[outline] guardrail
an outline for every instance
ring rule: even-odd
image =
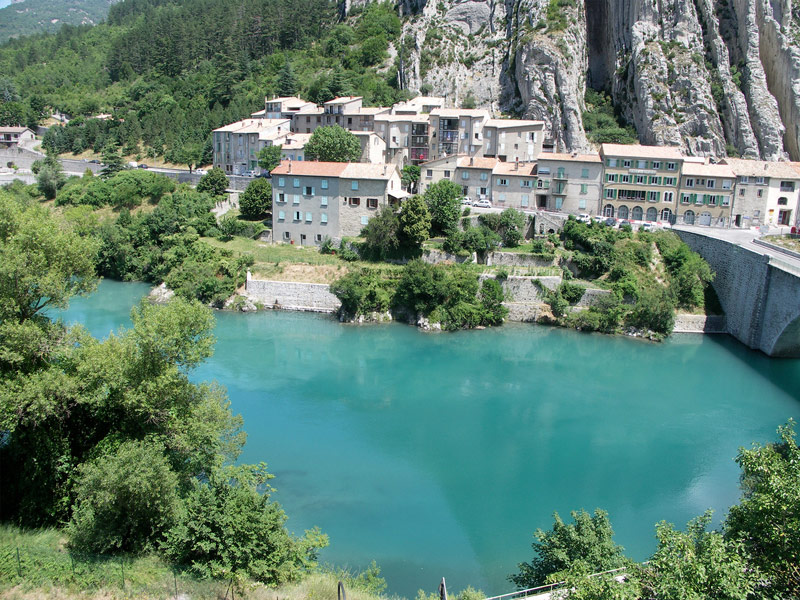
[[[554,591],[561,586],[565,585],[566,581],[561,581],[522,590],[488,598],[484,600],[512,600],[519,599]],[[626,570],[627,567],[622,567],[592,574],[587,577],[596,577]]]

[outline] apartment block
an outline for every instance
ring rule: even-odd
[[[381,164],[283,161],[272,171],[273,197],[273,240],[302,245],[319,245],[325,237],[336,239],[346,236],[356,236],[382,206],[398,204],[408,194],[402,190],[399,172],[395,165]]]
[[[427,159],[429,139],[428,132],[428,117],[424,115],[417,115],[403,114],[399,115],[384,113],[376,116],[374,120],[375,132],[386,142],[386,151],[385,162],[397,164],[402,167],[406,164],[419,164]]]
[[[602,144],[600,154],[604,167],[602,216],[620,219],[672,222],[676,213],[680,174],[684,159],[678,148],[651,146],[608,144]]]
[[[708,164],[687,158],[684,162],[680,178],[679,198],[675,222],[680,224],[724,227],[731,225],[731,207],[736,176],[730,166],[721,164]]]
[[[483,126],[483,155],[489,157],[496,157],[502,161],[533,161],[541,154],[544,137],[544,121],[504,119],[488,119]]]
[[[603,162],[598,154],[578,154],[542,153],[537,160],[536,173],[536,208],[572,214],[580,214],[601,215],[601,204],[603,173]]]
[[[536,164],[517,161],[511,162],[497,162],[492,172],[493,183],[491,200],[495,208],[513,208],[517,210],[530,210],[533,206],[535,201],[534,197],[536,186]],[[485,158],[482,160],[493,160]]]
[[[419,193],[424,194],[429,186],[442,180],[447,179],[456,182],[457,178],[456,173],[460,159],[465,158],[462,156],[454,155],[426,162],[420,165],[420,170]]]
[[[460,156],[456,158],[456,172],[453,180],[460,185],[464,196],[473,200],[492,200],[492,178],[499,161],[495,158],[491,158],[468,156]]]
[[[213,165],[220,168],[228,174],[239,175],[258,169],[258,152],[267,145],[278,143],[290,133],[291,121],[287,119],[253,118],[241,121],[213,130]]]
[[[483,127],[490,117],[489,111],[481,109],[460,109],[438,108],[430,113],[429,121],[430,133],[429,158],[432,160],[457,154],[476,155],[482,155],[483,145]]]
[[[772,162],[727,158],[720,162],[729,166],[736,177],[736,190],[732,202],[731,214],[735,226],[745,227],[765,225],[775,226],[796,224],[798,220],[798,210],[800,187],[800,173],[789,163]]]

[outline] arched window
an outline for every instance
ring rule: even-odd
[[[667,208],[663,208],[661,212],[661,220],[664,221],[671,222],[672,217],[672,213],[671,209]]]
[[[606,217],[614,217],[614,206],[610,204],[608,204],[604,206],[603,215]]]
[[[638,206],[634,206],[631,212],[631,218],[638,221],[642,220],[643,215],[643,211],[642,207]]]
[[[618,208],[617,214],[618,218],[624,220],[628,219],[629,210],[627,206],[623,205]]]
[[[690,225],[694,224],[695,219],[695,215],[694,211],[690,210],[688,210],[684,212],[683,216],[683,220],[685,224]]]
[[[646,220],[649,221],[656,221],[657,219],[657,209],[654,207],[650,207],[647,209],[646,216]]]

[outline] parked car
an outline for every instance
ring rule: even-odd
[[[604,223],[606,226],[613,227],[616,225],[616,219],[612,217],[609,217],[605,219]]]
[[[655,225],[651,222],[646,222],[641,225],[639,229],[640,231],[651,232],[655,230]]]
[[[482,199],[477,201],[472,205],[478,208],[489,208],[493,207],[490,201],[485,199]]]
[[[622,220],[618,225],[620,229],[624,227],[625,226],[631,227],[632,229],[632,224],[630,221],[626,220]]]
[[[101,164],[101,161],[97,159],[92,159],[88,161],[88,162],[92,164]]]
[[[202,176],[207,174],[207,171],[203,169],[195,169],[194,173]]]
[[[465,197],[461,198],[461,205],[464,206],[472,206],[473,203],[472,202],[468,197]]]
[[[597,223],[602,223],[604,222],[604,218],[603,217],[599,215],[596,215],[592,217],[592,221],[596,222]]]
[[[266,178],[270,179],[271,178],[271,174],[269,171],[265,171],[256,175],[257,178]]]
[[[582,213],[577,216],[577,221],[584,223],[589,223],[591,222],[591,218],[589,214],[585,213]]]
[[[143,163],[142,163],[138,165],[139,170],[140,169],[148,169],[149,167],[149,166]]]

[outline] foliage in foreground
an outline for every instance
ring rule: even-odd
[[[585,511],[573,512],[574,524],[564,524],[556,513],[553,528],[549,531],[536,530],[532,547],[535,555],[529,563],[520,563],[518,572],[508,578],[522,590],[550,582],[565,582],[571,598],[598,600],[609,598],[663,600],[683,599],[770,600],[777,598],[796,598],[800,592],[800,544],[798,534],[800,523],[800,450],[797,445],[794,420],[777,429],[781,441],[763,446],[756,443],[751,449],[741,449],[736,460],[742,468],[740,503],[731,508],[719,531],[707,531],[712,511],[690,521],[685,531],[676,530],[672,524],[661,522],[655,527],[659,545],[649,562],[637,565],[622,555],[622,549],[613,542],[613,533],[606,514],[598,509],[592,518]],[[617,567],[625,567],[620,572],[599,576],[589,575]],[[613,576],[625,575],[625,583],[614,582]]]
[[[247,577],[272,585],[296,578],[314,563],[317,549],[328,542],[317,530],[300,541],[284,530],[285,517],[280,507],[255,489],[269,477],[263,467],[225,467],[237,456],[244,441],[240,418],[232,414],[224,391],[217,386],[190,382],[190,371],[213,353],[213,313],[198,302],[177,298],[162,307],[144,301],[130,313],[133,326],[98,341],[80,327],[69,328],[42,312],[46,306],[65,306],[71,294],[90,292],[96,283],[92,266],[96,245],[92,239],[56,225],[47,211],[14,199],[4,191],[0,193],[0,424],[3,437],[0,454],[0,519],[26,526],[56,525],[68,522],[69,547],[74,551],[105,555],[160,550],[176,565],[195,568],[195,560],[204,563],[203,575]]]

